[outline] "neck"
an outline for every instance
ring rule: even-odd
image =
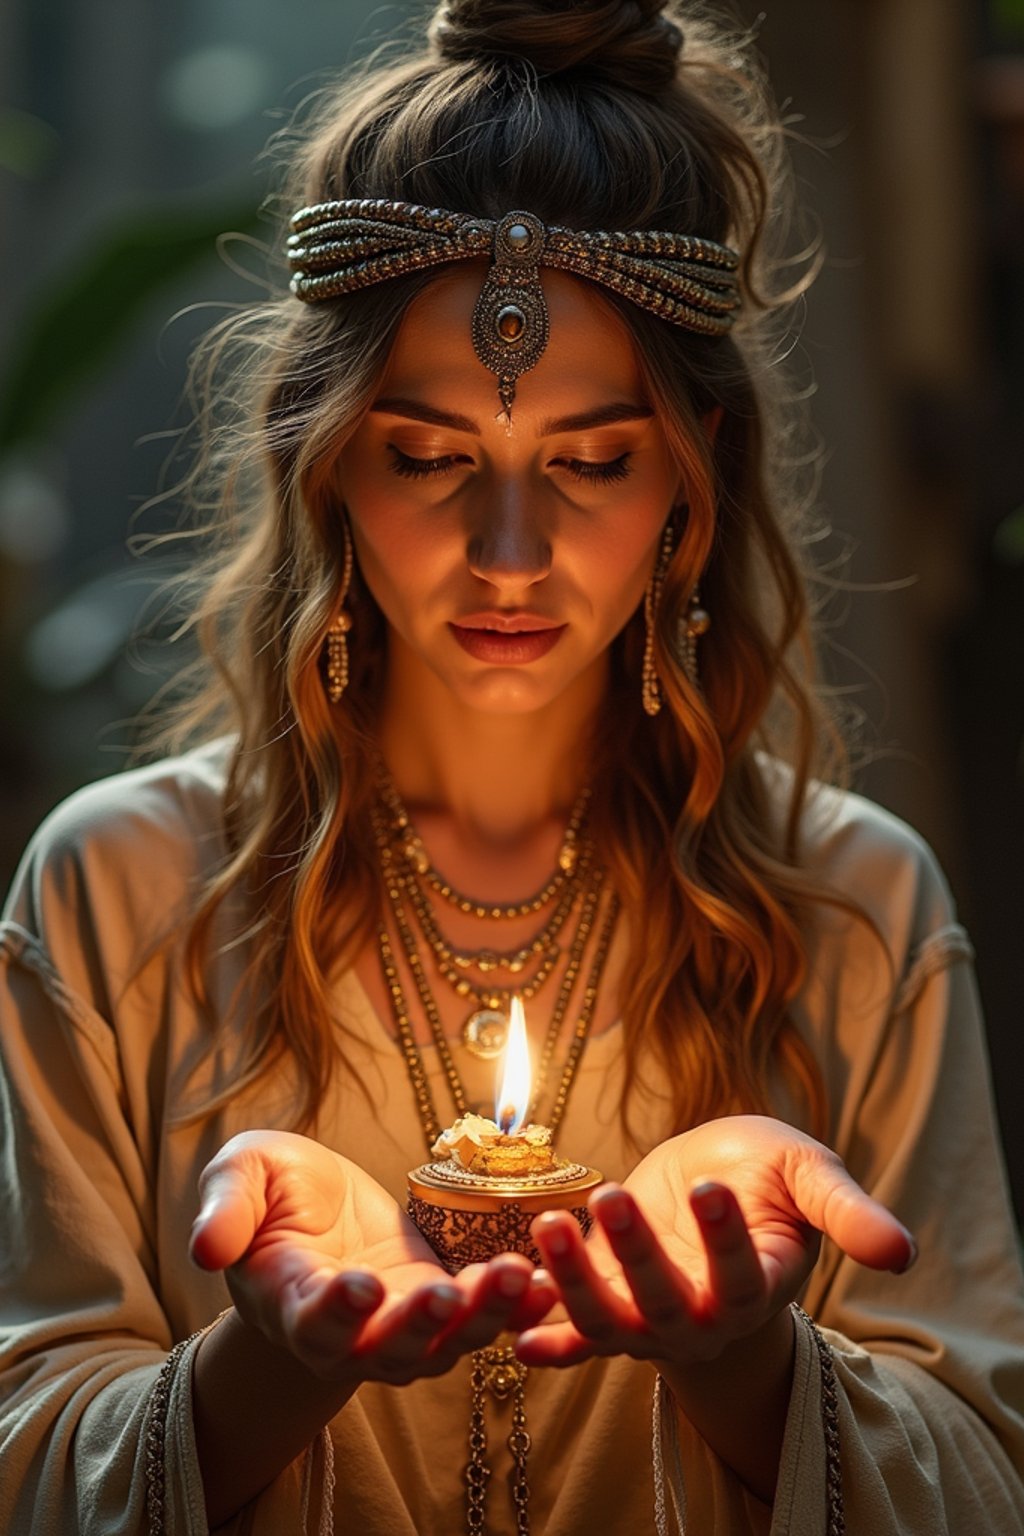
[[[382,752],[402,797],[411,808],[445,816],[477,841],[508,845],[529,834],[554,817],[565,819],[588,775],[593,731],[608,679],[604,657],[566,692],[535,712],[491,714],[465,706],[398,641],[392,646],[378,730]]]

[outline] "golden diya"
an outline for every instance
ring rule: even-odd
[[[450,1274],[508,1251],[524,1254],[538,1265],[542,1260],[530,1234],[530,1224],[539,1213],[556,1209],[569,1209],[586,1235],[592,1225],[586,1197],[604,1178],[598,1171],[555,1156],[549,1127],[525,1123],[533,1088],[523,1005],[517,995],[512,999],[507,1040],[497,1078],[494,1120],[478,1114],[464,1114],[432,1144],[433,1160],[407,1173],[409,1215]]]

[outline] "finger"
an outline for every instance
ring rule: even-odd
[[[696,1305],[695,1292],[688,1279],[667,1256],[655,1233],[632,1196],[619,1185],[608,1184],[595,1191],[589,1202],[622,1269],[639,1310],[653,1327],[662,1327],[687,1320]]]
[[[508,1253],[490,1262],[478,1279],[464,1312],[452,1323],[446,1335],[439,1340],[436,1349],[448,1348],[458,1354],[482,1347],[492,1342],[501,1332],[512,1329],[515,1316],[521,1310],[531,1286],[533,1266],[524,1256]]]
[[[792,1175],[793,1196],[802,1214],[853,1259],[869,1267],[904,1272],[914,1261],[918,1252],[913,1237],[896,1217],[860,1187],[837,1156],[816,1151],[815,1155],[800,1158]]]
[[[357,1353],[385,1379],[404,1377],[425,1359],[432,1344],[464,1310],[466,1303],[462,1292],[452,1283],[437,1283],[418,1288],[378,1315],[372,1317],[360,1341]]]
[[[518,1333],[532,1328],[549,1315],[560,1299],[557,1285],[545,1269],[534,1269],[530,1284],[520,1306],[513,1314],[508,1323],[509,1330]]]
[[[605,1278],[598,1273],[587,1250],[575,1219],[564,1212],[548,1212],[534,1220],[531,1233],[560,1292],[569,1317],[580,1333],[595,1342],[609,1339],[618,1328],[632,1323],[631,1311],[613,1291]]]
[[[319,1277],[311,1276],[293,1288],[282,1304],[282,1318],[286,1335],[294,1352],[318,1375],[329,1378],[336,1376],[350,1359],[357,1339],[370,1317],[383,1303],[385,1292],[380,1280],[369,1272],[351,1270]]]
[[[531,1366],[561,1368],[575,1365],[593,1357],[595,1353],[594,1343],[587,1338],[570,1322],[535,1327],[520,1334],[514,1345],[516,1355],[525,1364]]]
[[[245,1172],[239,1167],[228,1164],[211,1172],[203,1181],[201,1209],[193,1225],[189,1243],[190,1256],[200,1267],[210,1270],[225,1269],[243,1257],[267,1214],[263,1183],[254,1182],[251,1171]]]
[[[714,1314],[751,1312],[763,1308],[767,1297],[767,1282],[760,1259],[735,1196],[728,1187],[708,1180],[691,1190],[689,1200],[704,1242],[707,1271],[708,1298]]]

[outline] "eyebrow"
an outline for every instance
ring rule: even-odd
[[[555,418],[548,418],[541,422],[538,433],[541,437],[566,432],[576,432],[627,421],[650,419],[654,414],[652,407],[634,402],[613,402],[590,410]],[[446,411],[423,402],[400,397],[386,397],[376,400],[370,408],[371,412],[395,415],[480,436],[480,428],[472,419],[459,413]]]

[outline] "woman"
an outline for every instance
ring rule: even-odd
[[[829,727],[815,694],[785,388],[774,360],[783,305],[772,260],[780,219],[779,135],[740,41],[655,2],[566,7],[525,0],[453,0],[435,16],[426,50],[333,96],[295,156],[290,295],[228,326],[212,357],[231,358],[253,401],[210,432],[191,490],[197,504],[217,471],[219,519],[196,613],[209,667],[178,725],[186,751],[77,794],[43,826],[14,885],[3,931],[4,1231],[0,1526],[18,1531],[630,1532],[669,1527],[734,1532],[1024,1532],[1024,1310],[965,939],[934,861],[914,833],[859,798],[827,787]],[[562,1154],[603,1171],[589,1240],[566,1212],[534,1223],[543,1269],[512,1253],[449,1276],[403,1212],[406,1178],[450,1121],[491,1099],[494,1037],[514,992],[521,996],[541,1078],[533,1118],[554,1127]],[[480,1354],[513,1333],[516,1356]]]

